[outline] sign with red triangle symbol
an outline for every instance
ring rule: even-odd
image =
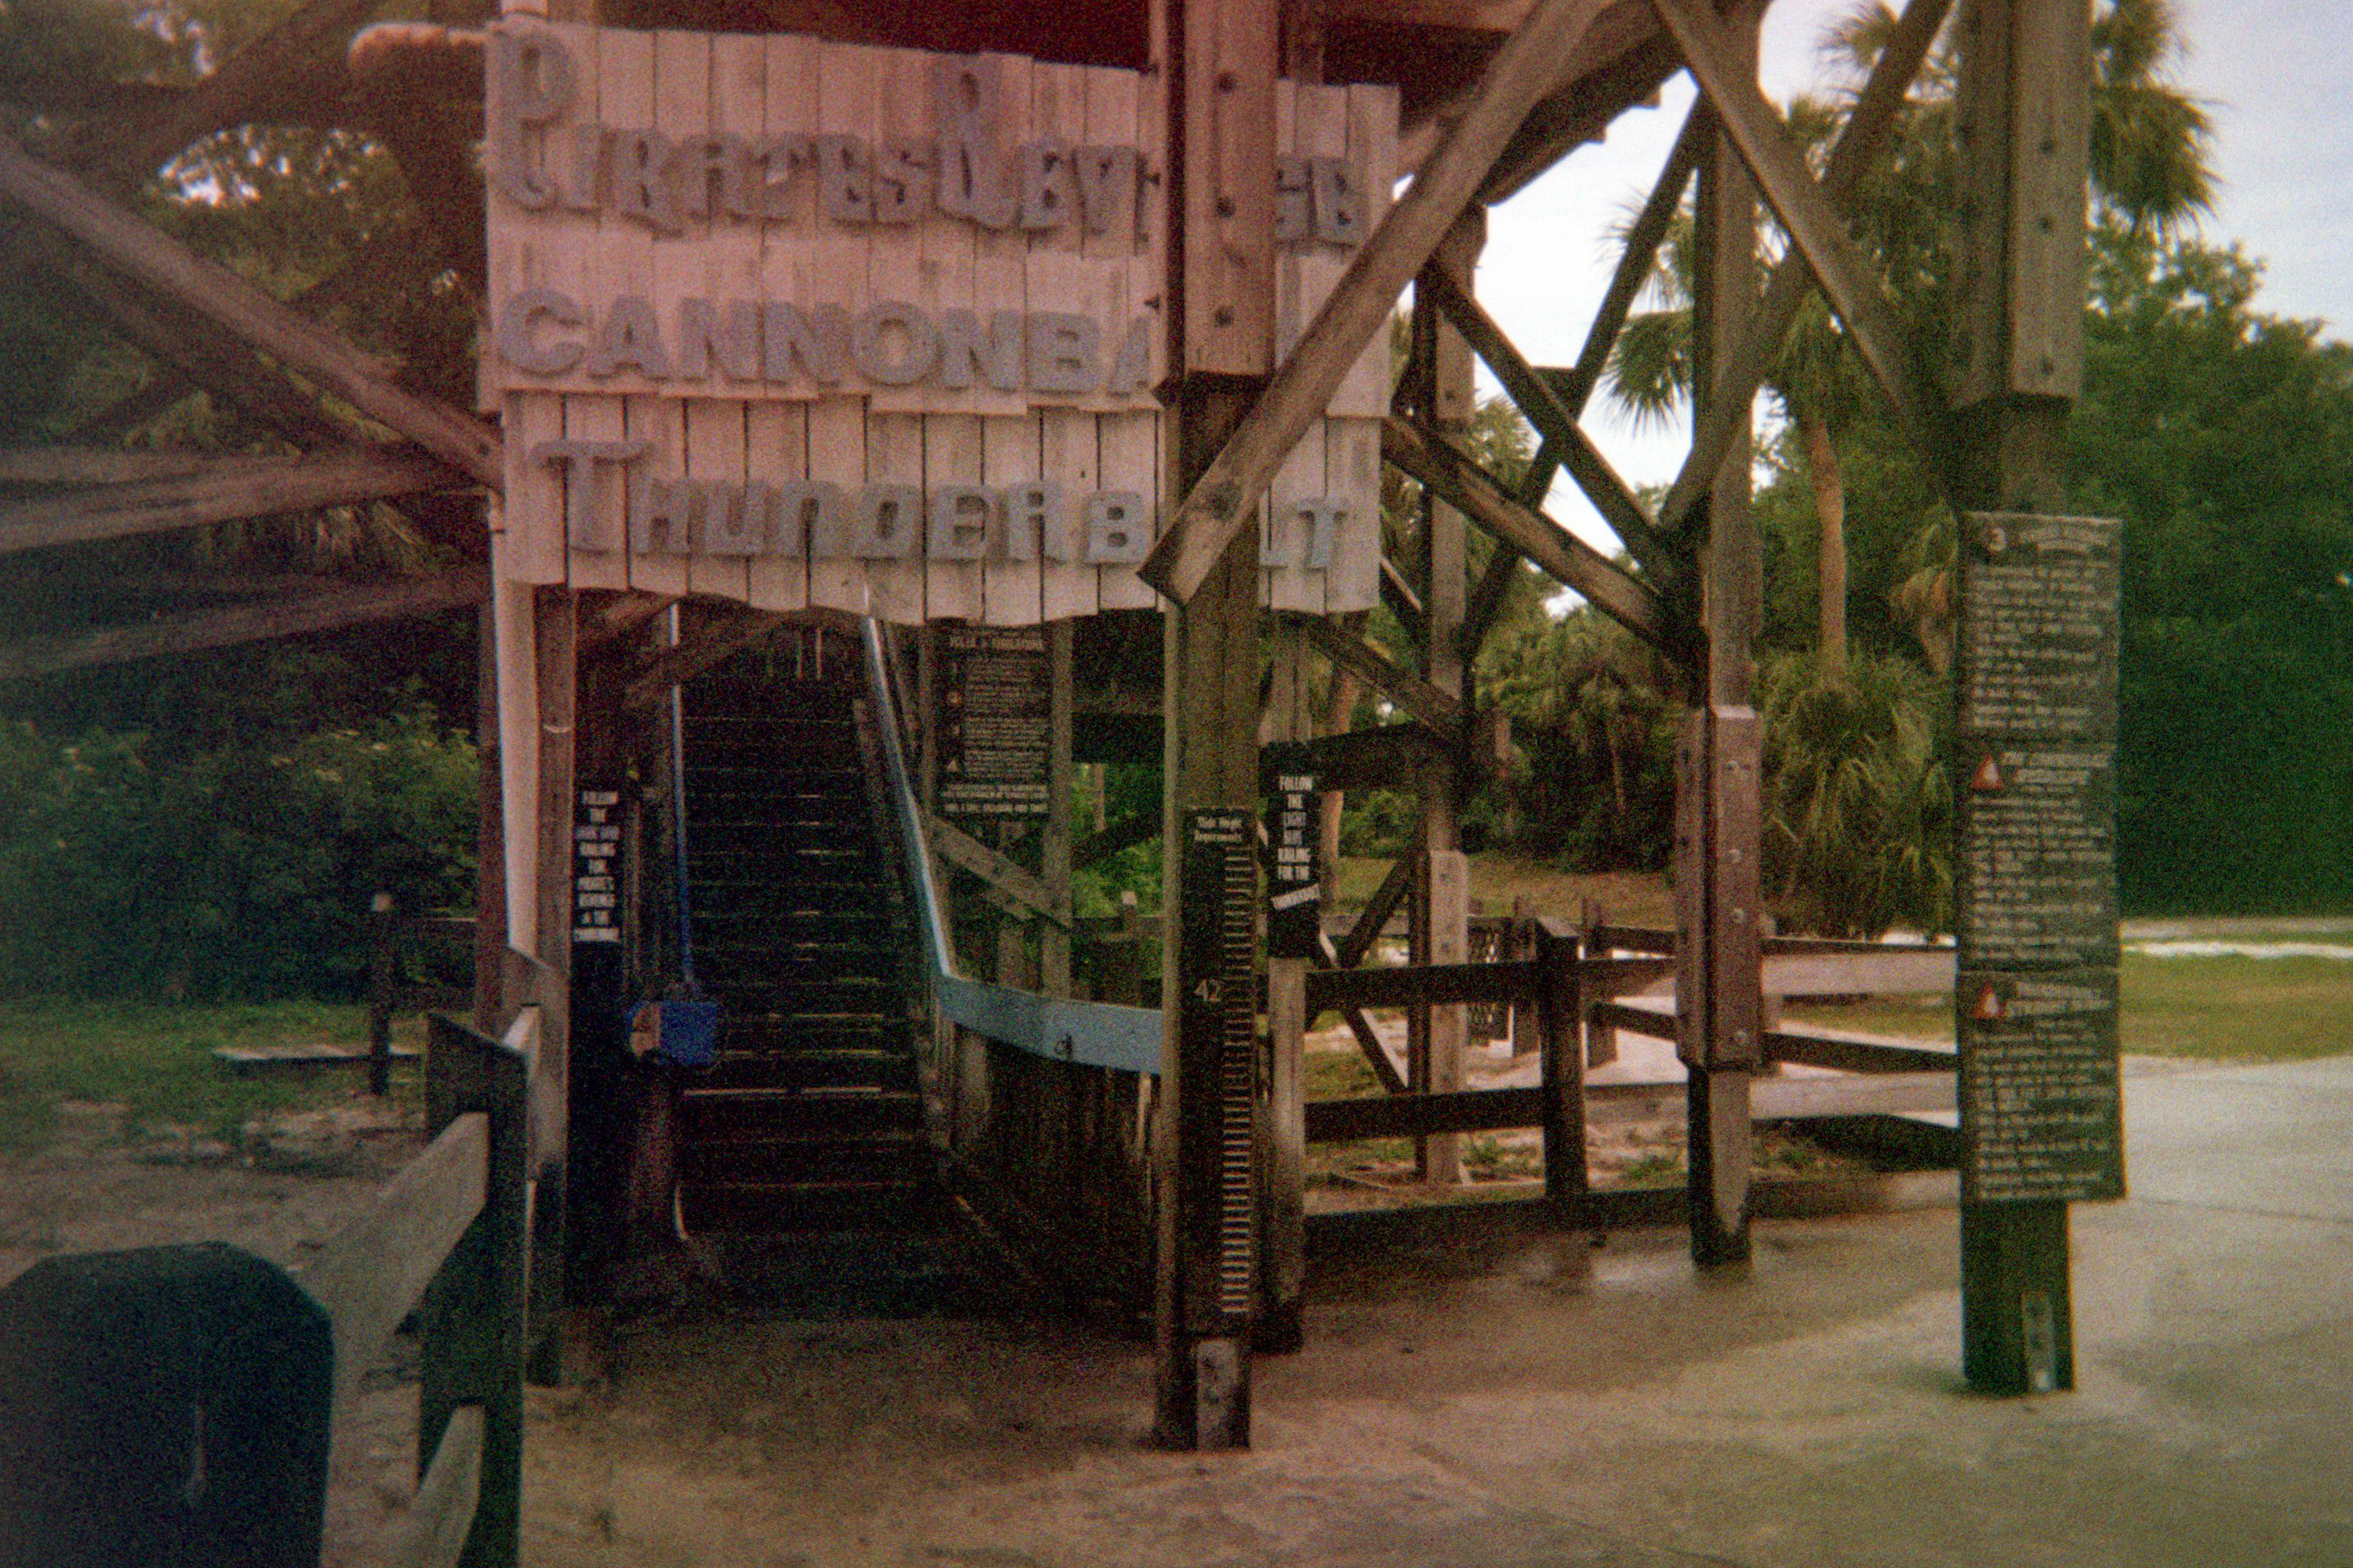
[[[1994,752],[1988,752],[1971,777],[1969,786],[1972,791],[1989,793],[2001,791],[2006,788],[2006,783]]]
[[[1998,988],[1990,984],[1983,986],[1972,1009],[1972,1016],[1979,1022],[1999,1022],[2005,1016],[2005,1004]]]

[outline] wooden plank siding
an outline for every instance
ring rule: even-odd
[[[553,121],[523,128],[522,142],[552,175],[555,199],[529,209],[491,179],[489,269],[494,313],[523,289],[549,289],[587,310],[587,323],[537,331],[594,346],[604,310],[622,296],[647,300],[674,362],[681,304],[709,300],[723,336],[731,300],[838,306],[852,320],[871,304],[901,300],[928,316],[968,310],[985,339],[998,313],[1070,312],[1099,323],[1103,381],[1081,394],[970,385],[823,384],[764,362],[751,381],[695,346],[700,379],[654,377],[634,363],[537,376],[507,362],[493,329],[481,369],[481,405],[502,409],[509,438],[497,567],[511,581],[733,599],[774,611],[829,607],[903,623],[943,618],[1018,626],[1161,603],[1131,563],[1087,562],[1081,504],[1094,490],[1130,491],[1145,500],[1155,541],[1169,510],[1167,430],[1153,390],[1165,377],[1165,87],[1158,78],[1132,70],[986,56],[999,87],[994,132],[1006,178],[1019,184],[1022,144],[1138,149],[1134,213],[1111,223],[992,227],[936,209],[912,225],[839,223],[824,217],[814,172],[799,165],[788,220],[756,222],[688,214],[673,229],[627,216],[580,192],[573,165],[587,128],[659,129],[681,147],[706,132],[733,132],[754,145],[783,136],[853,135],[879,153],[902,141],[931,151],[941,128],[932,54],[796,37],[639,31],[548,24],[512,15],[497,26],[511,36],[552,31],[571,58],[572,97]],[[638,473],[733,487],[820,479],[855,498],[860,486],[1056,486],[1068,516],[1049,549],[965,560],[710,551],[629,546],[630,488]],[[1334,405],[1348,415],[1309,430],[1280,480],[1282,500],[1335,500],[1345,513],[1327,569],[1304,564],[1305,526],[1296,516],[1278,527],[1291,559],[1267,574],[1274,603],[1308,613],[1371,607],[1378,584],[1378,418],[1388,396],[1386,343],[1370,344]],[[1349,161],[1376,224],[1386,208],[1398,159],[1397,89],[1282,85],[1289,150]],[[1353,248],[1309,238],[1285,256],[1293,338],[1344,273]],[[533,457],[547,442],[647,443],[629,462]],[[1109,373],[1136,330],[1146,348],[1140,385],[1112,386]],[[566,507],[626,548],[590,550],[563,537]]]

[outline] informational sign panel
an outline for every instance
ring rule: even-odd
[[[618,943],[623,936],[618,917],[620,843],[619,793],[612,789],[584,789],[579,792],[575,834],[575,868],[573,881],[575,910],[574,942]]]
[[[1967,513],[1961,567],[1963,600],[1957,655],[1957,728],[1974,735],[2112,740],[2116,717],[2121,525],[2113,520],[2000,513]]]
[[[2114,822],[2120,525],[2111,520],[1974,512],[1963,518],[1957,662],[1958,1029],[1964,1200],[1975,1203],[2074,1201],[2121,1196],[2124,1189],[2116,1009],[2117,921]]]
[[[1268,952],[1270,957],[1312,959],[1318,955],[1321,929],[1321,873],[1320,858],[1321,795],[1308,751],[1294,743],[1265,746],[1261,760],[1266,774],[1268,805],[1267,834],[1270,859],[1267,928]]]
[[[1961,1034],[1959,1099],[1965,1154],[1962,1178],[1965,1201],[2112,1199],[2124,1195],[2116,977],[2110,968],[2033,972],[1964,971],[1958,1000]]]
[[[1166,498],[1164,416],[1153,392],[1165,370],[1166,110],[1161,79],[1133,71],[828,43],[809,37],[596,28],[509,16],[493,25],[486,59],[490,292],[482,400],[501,412],[508,466],[497,566],[510,580],[719,596],[776,610],[827,606],[894,620],[1014,625],[1157,603],[1134,571],[1156,541]],[[1396,90],[1283,84],[1277,96],[1277,321],[1294,338],[1382,216],[1395,175]],[[1282,607],[1323,611],[1368,608],[1377,600],[1379,420],[1387,403],[1387,344],[1377,342],[1271,488],[1263,530],[1267,595]]]
[[[1051,682],[1045,631],[946,626],[936,633],[940,658],[936,702],[939,811],[951,817],[1041,817],[1049,814]]]
[[[2002,743],[1979,736],[1961,757],[1960,831],[1965,851],[1957,870],[1960,907],[1960,961],[1966,965],[2116,964],[2118,953],[2114,828],[2114,744]]]

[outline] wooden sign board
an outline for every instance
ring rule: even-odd
[[[2064,1202],[2122,1196],[2124,1186],[2117,1030],[2117,913],[2114,823],[2120,525],[2110,519],[1970,512],[1962,519],[1957,648],[1957,1014],[1965,1202]]]
[[[1320,847],[1323,797],[1309,749],[1294,742],[1279,742],[1261,749],[1268,859],[1266,932],[1269,957],[1313,960],[1318,956],[1322,910]]]
[[[497,563],[509,580],[723,597],[773,610],[824,606],[907,623],[950,619],[1008,626],[1158,602],[1136,575],[1167,510],[1169,431],[1154,391],[1165,377],[1166,114],[1159,80],[1132,71],[828,43],[803,37],[628,31],[508,17],[494,25],[489,53],[486,158],[491,275],[481,395],[502,417],[508,468]],[[1377,600],[1379,418],[1387,405],[1387,344],[1377,342],[1271,489],[1262,529],[1269,603],[1319,613],[1370,608]],[[1396,170],[1395,89],[1282,85],[1278,103],[1278,321],[1295,339],[1385,209]]]

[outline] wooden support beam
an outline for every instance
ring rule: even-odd
[[[1389,558],[1384,553],[1380,563],[1380,592],[1382,601],[1409,635],[1419,641],[1426,623],[1426,615],[1420,598]]]
[[[1601,0],[1544,0],[1499,51],[1480,90],[1430,161],[1350,265],[1253,406],[1188,490],[1167,531],[1140,571],[1145,579],[1181,604],[1192,599],[1229,542],[1248,526],[1276,472],[1386,322],[1403,289],[1436,249],[1530,108],[1556,79],[1558,60],[1574,49],[1601,5]]]
[[[708,622],[696,618],[688,623],[685,640],[657,652],[622,688],[621,705],[624,711],[642,710],[665,699],[671,687],[682,685],[771,637],[788,624],[780,614],[739,608]]]
[[[336,333],[299,315],[228,269],[204,259],[126,210],[100,197],[66,174],[30,157],[7,138],[0,138],[0,193],[62,230],[129,278],[210,320],[430,452],[494,491],[503,484],[502,456],[497,433],[471,415],[396,386],[375,360],[354,350]]]
[[[1426,273],[1419,287],[1429,289],[1439,310],[1494,373],[1519,410],[1556,451],[1564,467],[1640,563],[1659,575],[1670,575],[1680,563],[1647,509],[1581,428],[1575,414],[1559,397],[1550,384],[1529,364],[1471,293],[1434,268]]]
[[[2084,258],[2084,174],[2089,128],[2087,10],[2076,0],[1963,0],[1958,27],[1962,61],[1957,106],[1962,157],[1955,357],[1959,368],[1961,458],[1953,470],[1953,503],[1957,510],[2060,512],[2067,505],[2067,426],[2080,369]],[[1961,1204],[1962,1363],[1968,1383],[1980,1392],[2015,1396],[2075,1386],[2069,1205],[2052,1198],[2003,1203],[1971,1200]],[[1976,988],[1967,976],[1957,989],[1957,1026],[1969,1027],[1959,1016]]]
[[[1776,265],[1762,300],[1748,310],[1737,342],[1720,368],[1718,399],[1704,410],[1695,411],[1693,447],[1658,513],[1662,525],[1672,533],[1684,531],[1733,443],[1749,431],[1753,399],[1814,281],[1803,258],[1791,255]],[[1843,204],[1858,186],[1892,132],[1910,87],[1932,45],[1953,0],[1911,0],[1878,57],[1827,161],[1820,188],[1832,205]],[[1930,474],[1935,482],[1948,482],[1941,470]]]
[[[1300,623],[1306,638],[1338,668],[1348,671],[1388,698],[1403,711],[1452,744],[1460,739],[1464,722],[1460,700],[1400,667],[1362,637],[1350,636],[1321,618],[1306,618]]]
[[[1360,910],[1356,921],[1336,947],[1332,961],[1334,968],[1355,968],[1361,963],[1409,890],[1414,870],[1411,856],[1398,857]]]
[[[1814,181],[1799,143],[1756,85],[1754,72],[1743,64],[1739,47],[1705,0],[1652,0],[1662,18],[1672,31],[1718,121],[1852,339],[1862,358],[1887,395],[1907,433],[1936,468],[1943,468],[1949,442],[1943,394],[1921,375],[1885,289],[1846,233],[1834,205]]]
[[[1634,304],[1653,274],[1658,252],[1680,208],[1713,127],[1704,108],[1694,104],[1646,202],[1629,228],[1617,267],[1574,365],[1554,381],[1555,391],[1573,416],[1580,416],[1607,368],[1609,359]]]
[[[1384,422],[1383,457],[1461,510],[1464,515],[1520,552],[1557,581],[1585,595],[1595,606],[1672,658],[1686,657],[1689,637],[1655,590],[1622,571],[1597,551],[1507,492],[1478,465],[1446,443],[1430,440],[1408,423],[1393,416]]]
[[[1129,847],[1157,838],[1161,831],[1161,823],[1155,817],[1140,816],[1114,823],[1101,831],[1078,841],[1072,847],[1071,858],[1073,869],[1086,869]]]
[[[1409,785],[1420,767],[1445,759],[1447,749],[1444,740],[1419,723],[1398,723],[1324,736],[1303,742],[1322,788],[1332,792]]]
[[[925,829],[932,848],[942,857],[1019,903],[1023,918],[1040,917],[1067,928],[1070,917],[1066,909],[1060,908],[1049,884],[1009,857],[987,845],[940,816],[926,814]]]
[[[300,512],[457,488],[471,488],[473,481],[437,458],[414,449],[351,448],[291,458],[186,458],[157,455],[155,477],[82,484],[68,490],[0,504],[0,553],[196,528],[246,519]],[[58,468],[134,472],[144,454],[84,454],[60,461]],[[14,473],[39,468],[18,454],[0,455],[0,483],[17,482]],[[90,460],[115,457],[132,460],[118,467]]]
[[[47,272],[65,286],[59,301],[148,357],[164,374],[174,372],[279,436],[305,446],[346,444],[362,436],[349,422],[332,415],[287,378],[281,367],[259,355],[248,344],[198,312],[132,287],[64,236],[28,225],[0,228],[0,268]]]
[[[579,652],[585,660],[627,646],[672,605],[681,602],[677,596],[638,592],[615,595],[584,612],[579,631]]]
[[[1677,1046],[1687,1068],[1687,1202],[1693,1260],[1703,1267],[1743,1263],[1750,1257],[1751,1090],[1761,1007],[1757,858],[1761,837],[1757,728],[1753,710],[1754,645],[1762,618],[1762,553],[1751,504],[1746,420],[1741,434],[1711,479],[1701,602],[1705,619],[1702,701],[1688,717],[1676,751],[1674,867],[1677,915]],[[1694,399],[1703,414],[1728,398],[1725,357],[1756,300],[1757,198],[1726,137],[1716,134],[1701,154],[1694,226]],[[1714,68],[1725,95],[1734,78],[1753,87],[1762,0],[1747,0],[1732,10],[1738,47],[1712,37],[1721,55]]]
[[[430,614],[482,603],[490,594],[488,574],[478,568],[429,577],[206,611],[77,635],[33,637],[0,647],[0,681],[64,670],[209,649],[280,637],[328,631],[383,620]]]

